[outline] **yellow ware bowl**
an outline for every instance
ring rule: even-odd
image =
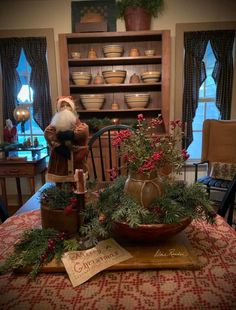
[[[103,71],[102,73],[106,83],[109,84],[120,84],[124,83],[124,81],[126,77],[126,71],[124,70],[113,70],[115,71],[109,70],[111,71]]]
[[[72,52],[71,55],[71,57],[75,59],[79,59],[81,57],[81,53],[79,52]]]
[[[73,80],[74,84],[79,85],[88,85],[90,83],[90,79],[82,79],[84,78],[79,79],[73,78]]]
[[[145,56],[154,56],[155,54],[155,50],[153,49],[149,49],[151,50],[145,50],[144,52]]]
[[[127,104],[130,109],[143,109],[147,106],[148,102],[147,101],[141,102],[143,101],[129,101],[131,102],[127,102]]]
[[[97,110],[101,109],[102,106],[104,102],[105,96],[102,94],[90,94],[88,95],[80,95],[80,99],[83,105],[86,110]]]

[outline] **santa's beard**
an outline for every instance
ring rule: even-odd
[[[52,119],[51,124],[53,126],[56,128],[56,132],[62,131],[71,130],[74,128],[77,118],[77,116],[71,111],[66,109],[62,111],[56,113]]]

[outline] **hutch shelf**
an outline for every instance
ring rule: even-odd
[[[163,131],[167,132],[169,128],[170,82],[170,30],[164,30],[162,31],[145,31],[113,32],[79,33],[63,34],[59,34],[59,45],[62,95],[71,95],[76,100],[77,108],[81,119],[85,121],[93,117],[100,118],[108,117],[111,118],[119,118],[120,122],[129,124],[133,119],[135,122],[138,113],[143,113],[146,118],[152,118],[162,113],[163,121]],[[93,84],[93,79],[89,85],[75,85],[72,80],[71,75],[72,71],[85,71],[91,73],[94,79],[97,74],[102,75],[102,72],[108,70],[127,70],[126,78],[123,84]],[[124,94],[131,93],[145,93],[150,93],[150,100],[148,106],[144,109],[135,110],[129,109],[124,100]],[[95,94],[102,93],[106,96],[102,109],[98,110],[85,110],[80,101],[80,94]],[[110,58],[106,58],[103,53],[103,46],[110,44],[119,44],[123,46],[124,52],[121,57]],[[159,82],[147,84],[142,82],[141,78],[141,74],[148,71],[161,71],[161,78]],[[140,83],[130,84],[130,78],[134,74],[140,75]],[[133,48],[138,48],[140,56],[134,57],[129,57],[129,51]],[[87,57],[91,48],[96,51],[97,58],[91,59]],[[145,56],[144,51],[148,49],[155,49],[155,56]],[[82,58],[76,59],[71,58],[71,52],[79,51]],[[120,109],[112,110],[112,103],[117,103]]]

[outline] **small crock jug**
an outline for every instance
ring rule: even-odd
[[[97,58],[97,56],[96,51],[92,48],[91,48],[88,53],[88,56],[87,57],[91,59],[96,58]]]
[[[140,83],[140,77],[135,73],[130,77],[130,81],[128,82],[133,83]]]
[[[131,48],[129,52],[129,56],[132,57],[136,57],[140,55],[140,53],[138,49],[139,48]]]
[[[101,76],[98,72],[94,79],[94,84],[104,84],[104,80],[102,76]]]

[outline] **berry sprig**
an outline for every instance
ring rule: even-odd
[[[51,259],[54,255],[56,251],[56,247],[58,246],[62,247],[61,246],[65,239],[65,234],[64,232],[60,232],[52,239],[53,238],[48,239],[47,247],[41,255],[39,260],[41,265],[50,258]]]
[[[75,209],[78,204],[77,198],[75,197],[71,197],[70,199],[70,203],[69,205],[65,207],[64,211],[65,215],[67,215],[71,214],[74,207],[75,207]]]

